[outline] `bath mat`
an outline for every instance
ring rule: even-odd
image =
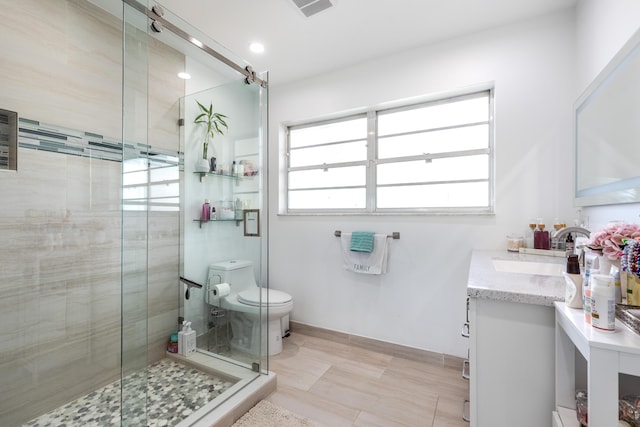
[[[322,425],[280,407],[266,400],[262,400],[251,409],[237,421],[231,427],[322,427]]]

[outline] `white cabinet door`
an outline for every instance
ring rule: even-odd
[[[555,359],[554,355],[555,333],[554,307],[477,298],[471,298],[470,311],[470,375],[471,427],[537,427],[549,425],[549,415],[555,408]]]

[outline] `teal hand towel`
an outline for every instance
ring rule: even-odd
[[[374,239],[374,232],[360,231],[353,231],[351,238],[350,250],[356,252],[366,252],[370,253],[373,251]]]

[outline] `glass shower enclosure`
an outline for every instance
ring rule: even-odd
[[[16,114],[17,149],[12,167],[0,170],[0,426],[38,425],[188,425],[214,425],[221,402],[242,398],[242,392],[267,372],[266,315],[259,308],[251,328],[240,328],[237,315],[221,308],[217,300],[210,299],[209,265],[232,259],[250,260],[258,285],[266,284],[267,250],[265,153],[267,89],[243,61],[154,1],[58,0],[49,2],[0,0],[1,38],[6,47],[0,67],[0,110]],[[204,128],[193,121],[199,112],[198,102],[225,115],[227,127],[208,144],[207,162],[216,157],[217,171],[198,169],[198,160],[203,158]],[[175,355],[173,342],[183,319],[190,322],[197,335],[197,353],[187,356]],[[206,198],[216,210],[217,220],[202,221],[202,206]],[[259,220],[259,234],[246,233],[246,217]]]

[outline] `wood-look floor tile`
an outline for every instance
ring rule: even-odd
[[[269,397],[272,402],[327,426],[369,426],[398,427],[469,426],[462,419],[462,401],[468,394],[468,381],[461,379],[461,370],[442,363],[422,362],[396,357],[340,342],[333,342],[320,338],[295,333],[286,339],[283,353],[270,359],[270,369],[278,374],[278,390]]]
[[[277,391],[271,394],[268,399],[271,402],[328,427],[347,427],[352,426],[360,411],[357,409],[343,405],[330,398],[325,399],[316,395],[283,385],[278,382]]]
[[[439,399],[433,426],[434,427],[468,427],[470,424],[462,419],[463,403],[463,398],[441,398]]]
[[[301,390],[309,390],[322,376],[325,372],[331,368],[331,364],[323,361],[311,352],[305,349],[300,349],[297,353],[295,357],[281,358],[274,357],[269,363],[270,369],[278,374],[278,384],[282,384],[291,387],[297,388]]]
[[[403,423],[396,419],[388,418],[362,411],[352,426],[357,427],[430,427],[432,423],[432,419],[419,420],[412,420],[411,424]]]

